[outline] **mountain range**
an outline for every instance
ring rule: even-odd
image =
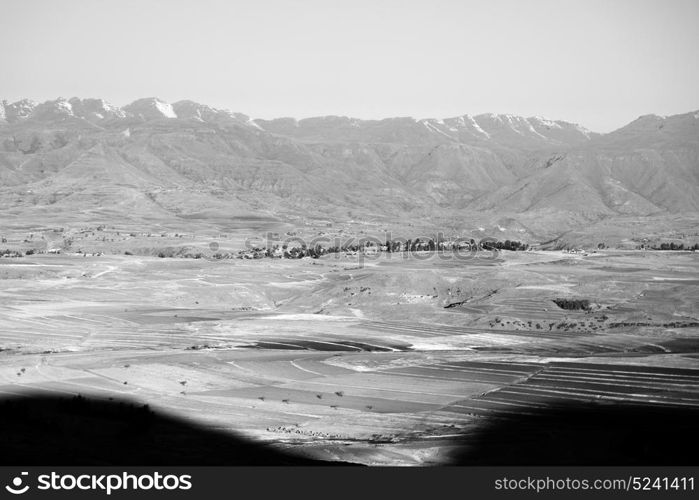
[[[189,101],[169,104],[157,98],[143,98],[120,108],[100,99],[61,98],[41,103],[25,100],[0,104],[0,218],[5,226],[64,224],[125,222],[136,224],[175,227],[180,220],[234,221],[242,218],[288,220],[303,218],[379,221],[384,225],[409,221],[483,232],[535,242],[552,241],[588,245],[604,237],[623,244],[651,237],[697,238],[699,223],[699,111],[666,117],[646,115],[611,133],[597,134],[573,123],[536,117],[487,114],[439,119],[394,118],[367,120],[336,116],[263,120]]]

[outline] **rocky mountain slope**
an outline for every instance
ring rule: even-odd
[[[334,116],[303,119],[252,120],[247,116],[188,101],[170,104],[156,98],[141,99],[121,108],[100,99],[71,98],[37,103],[27,100],[0,104],[0,219],[16,224],[23,219],[39,225],[50,220],[105,222],[125,219],[148,225],[196,219],[234,219],[241,216],[284,218],[295,216],[327,218],[331,220],[444,221],[464,231],[480,227],[497,235],[541,242],[567,234],[588,234],[601,223],[623,230],[629,217],[643,217],[670,224],[678,218],[695,220],[699,209],[699,112],[665,117],[645,116],[610,134],[598,135],[572,123],[506,115],[467,115],[443,119],[392,118],[381,120],[363,120]]]

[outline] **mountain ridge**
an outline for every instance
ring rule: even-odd
[[[310,118],[262,120],[186,100],[170,104],[156,98],[144,98],[120,108],[100,99],[73,98],[36,103],[27,99],[0,105],[0,213],[30,213],[39,218],[64,212],[97,219],[123,212],[145,223],[150,217],[177,220],[205,210],[226,213],[258,213],[271,217],[325,216],[337,220],[380,218],[390,220],[417,219],[466,228],[485,227],[502,235],[540,241],[630,216],[674,219],[677,215],[699,213],[699,111],[670,116],[645,115],[610,133],[598,134],[563,120],[488,114],[437,119],[392,118],[371,120],[332,116]]]
[[[503,123],[507,121],[516,126],[549,129],[558,129],[571,126],[577,129],[583,134],[597,134],[578,124],[561,120],[552,120],[539,116],[524,117],[510,114],[483,113],[478,115],[465,114],[447,118],[438,118],[388,117],[380,119],[363,119],[339,115],[316,116],[298,119],[289,117],[280,117],[269,120],[261,119],[252,119],[245,114],[216,108],[189,100],[181,100],[171,104],[157,97],[141,98],[123,106],[116,106],[103,99],[93,98],[82,99],[75,97],[68,99],[61,97],[40,103],[29,99],[23,99],[11,103],[5,100],[0,101],[0,116],[7,115],[10,123],[29,118],[34,114],[53,107],[56,115],[61,114],[60,109],[65,115],[85,117],[84,109],[97,106],[108,113],[119,113],[123,119],[125,114],[140,115],[145,119],[172,118],[187,118],[192,117],[186,107],[195,108],[200,112],[204,110],[210,115],[227,115],[232,118],[258,123],[291,122],[298,125],[325,120],[346,121],[356,126],[362,124],[372,124],[385,121],[408,120],[428,126],[449,124],[453,133],[456,125],[463,127],[468,123],[472,123],[479,134],[487,138],[488,134],[483,132],[477,120],[498,122]],[[5,112],[7,107],[12,111],[8,114]],[[105,119],[104,115],[95,118]],[[199,118],[204,119],[200,113]]]

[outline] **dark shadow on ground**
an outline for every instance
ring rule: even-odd
[[[463,445],[451,461],[453,465],[629,465],[699,465],[699,408],[670,408],[652,404],[644,405],[614,403],[606,404],[561,405],[529,415],[514,416],[483,417],[483,423],[463,437]],[[521,411],[533,411],[529,408]]]
[[[332,465],[333,463],[312,460],[275,450],[263,444],[252,442],[234,434],[205,428],[184,420],[153,411],[146,405],[124,400],[92,399],[81,396],[71,397],[32,395],[28,397],[5,397],[0,400],[0,465],[240,465]]]
[[[30,395],[26,397],[5,397],[0,400],[0,465],[333,465],[341,463],[317,461],[274,449],[228,432],[214,430],[152,410],[146,405],[125,400],[64,396]],[[481,423],[459,439],[460,449],[452,458],[450,465],[699,465],[699,408],[670,408],[658,405],[602,404],[568,405],[561,404],[530,415],[531,407],[523,410],[520,416],[494,414],[481,417]]]

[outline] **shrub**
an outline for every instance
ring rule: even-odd
[[[590,304],[589,300],[585,299],[554,299],[553,302],[559,307],[563,309],[570,310],[590,310]]]

